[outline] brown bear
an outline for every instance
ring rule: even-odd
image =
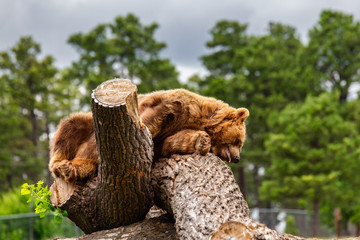
[[[175,153],[182,154],[198,153],[204,155],[211,152],[226,161],[237,163],[245,138],[246,131],[245,122],[250,112],[244,108],[236,109],[221,101],[216,99],[199,95],[183,89],[174,89],[176,90],[159,91],[138,96],[140,119],[148,128],[152,136],[154,144],[154,159],[161,157],[168,157]],[[84,180],[94,177],[97,169],[98,158],[94,133],[92,113],[77,113],[61,121],[50,147],[51,151],[49,169],[55,176],[64,178],[67,182],[72,182]]]

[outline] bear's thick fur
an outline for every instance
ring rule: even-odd
[[[244,142],[246,132],[245,121],[250,112],[244,108],[236,109],[221,101],[216,99],[202,96],[183,89],[175,89],[177,90],[159,91],[138,96],[140,118],[150,131],[154,142],[154,159],[161,157],[168,157],[174,153],[187,154],[198,153],[204,155],[210,152],[229,162],[238,162],[240,153]],[[61,121],[50,148],[51,154],[49,169],[55,176],[64,178],[67,182],[72,182],[84,180],[95,177],[97,168],[98,158],[94,133],[92,113],[77,113]]]

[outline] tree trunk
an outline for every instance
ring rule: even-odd
[[[260,186],[259,171],[259,166],[255,164],[254,167],[253,171],[254,189],[255,207],[260,208],[262,207],[262,203],[260,199],[259,190]]]
[[[32,126],[32,128],[31,139],[36,150],[37,151],[38,143],[38,123],[36,118],[35,109],[31,109],[30,112],[30,118]],[[38,154],[37,152],[35,153]]]
[[[345,86],[341,87],[340,85],[340,95],[339,100],[341,103],[345,103],[348,97],[349,92],[349,88],[351,84],[350,77],[349,77],[345,79],[349,79],[344,82],[346,82]]]
[[[47,142],[50,143],[50,130],[49,113],[47,112],[45,112],[46,123],[45,124],[45,129]],[[52,176],[50,171],[48,171],[46,177],[45,181],[46,185],[50,185],[52,180]],[[50,159],[50,150],[48,147],[46,150],[45,166],[48,165],[47,160]]]
[[[240,188],[241,192],[242,193],[244,198],[246,199],[246,190],[245,175],[245,171],[243,166],[240,162],[240,164],[237,168],[238,176],[238,184]]]
[[[339,208],[335,208],[334,213],[334,223],[336,236],[338,239],[341,235],[341,209]]]
[[[34,151],[34,155],[37,157],[39,157],[38,152],[38,145],[39,141],[38,136],[38,124],[37,117],[35,113],[35,99],[32,100],[34,101],[30,101],[31,104],[27,106],[27,109],[30,113],[29,119],[30,118],[32,128],[31,129],[31,140],[33,144],[35,150]],[[35,93],[33,85],[34,85],[32,80],[30,79],[26,80],[27,82],[28,80],[28,89],[30,90],[30,94],[35,98],[36,93]]]
[[[92,107],[95,133],[99,157],[98,174],[97,178],[90,181],[85,184],[76,186],[66,183],[61,179],[56,178],[51,190],[53,194],[51,200],[55,206],[58,206],[67,211],[70,219],[86,233],[90,233],[101,230],[113,228],[143,220],[148,211],[153,204],[153,194],[150,182],[150,175],[153,152],[152,140],[149,132],[140,121],[137,109],[137,89],[130,81],[117,79],[105,82],[93,91],[92,98]]]
[[[7,180],[8,184],[9,185],[5,186],[5,190],[13,189],[13,182],[12,184],[13,180],[13,162],[10,162],[9,171],[9,173],[7,175]]]
[[[319,236],[320,232],[320,220],[319,211],[320,211],[319,207],[319,203],[317,199],[315,199],[313,205],[313,236],[315,237]]]

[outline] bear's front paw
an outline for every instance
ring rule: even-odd
[[[196,152],[201,154],[202,155],[207,155],[205,154],[209,153],[211,146],[211,140],[209,135],[205,132],[200,132],[195,144],[195,150]]]
[[[70,161],[65,160],[57,164],[54,170],[55,175],[62,178],[67,182],[74,182],[76,179],[77,174],[76,173],[76,169],[72,164]]]

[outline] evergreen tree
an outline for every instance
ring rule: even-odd
[[[40,45],[34,41],[31,37],[22,37],[10,51],[5,51],[0,53],[0,67],[1,89],[2,93],[0,97],[1,113],[0,127],[7,133],[1,136],[0,156],[2,161],[3,166],[0,177],[7,183],[1,186],[2,190],[21,184],[26,179],[32,181],[36,181],[43,176],[48,162],[48,151],[50,130],[63,115],[65,109],[68,109],[71,103],[71,87],[56,76],[57,70],[53,65],[54,59],[50,56],[46,56],[42,59],[39,58],[41,51]]]
[[[289,104],[277,117],[269,120],[270,124],[277,133],[272,133],[266,143],[266,149],[270,154],[272,164],[267,170],[267,180],[263,181],[260,191],[262,198],[280,203],[282,207],[297,207],[301,205],[313,210],[313,232],[316,237],[319,233],[320,215],[320,207],[332,204],[332,209],[343,204],[350,206],[352,201],[348,201],[347,196],[354,196],[354,189],[350,190],[349,186],[355,186],[354,183],[358,183],[357,173],[360,169],[355,163],[354,150],[358,133],[355,122],[346,120],[339,101],[340,94],[334,93],[324,93],[317,97],[308,97],[304,103]]]
[[[298,37],[294,28],[277,23],[270,23],[267,34],[263,36],[250,36],[246,34],[247,25],[240,24],[232,21],[221,21],[211,30],[212,38],[206,45],[214,51],[202,57],[203,63],[211,73],[203,79],[194,76],[190,82],[198,84],[201,93],[219,98],[229,103],[235,107],[247,107],[250,111],[250,116],[247,122],[247,140],[242,157],[243,161],[248,160],[253,166],[254,198],[256,207],[261,205],[257,189],[260,183],[259,169],[270,164],[264,144],[268,134],[271,130],[267,123],[267,119],[274,117],[276,113],[292,101],[302,101],[308,94],[321,92],[321,87],[316,78],[311,77],[311,68],[304,72],[301,66],[303,64],[304,48]],[[250,186],[244,183],[244,173],[240,167],[239,176],[239,183],[243,193],[245,186]]]
[[[318,73],[323,85],[331,90],[336,90],[340,91],[340,101],[344,101],[348,99],[350,87],[356,82],[360,82],[360,74],[359,70],[360,66],[360,23],[354,20],[352,15],[350,15],[339,12],[328,10],[326,10],[321,13],[319,22],[310,30],[309,34],[310,40],[307,49],[307,59],[311,65]]]
[[[149,25],[142,25],[138,18],[131,13],[124,17],[118,16],[113,23],[104,24],[100,24],[87,33],[78,33],[71,36],[67,41],[74,46],[80,55],[80,59],[72,64],[71,68],[67,70],[68,77],[72,79],[77,79],[79,83],[85,83],[85,87],[87,92],[86,96],[102,82],[115,77],[128,78],[138,84],[139,92],[148,92],[160,89],[167,89],[181,87],[177,79],[178,74],[173,66],[168,59],[161,58],[160,53],[166,46],[165,43],[156,41],[154,37],[155,30],[159,27],[155,22]]]

